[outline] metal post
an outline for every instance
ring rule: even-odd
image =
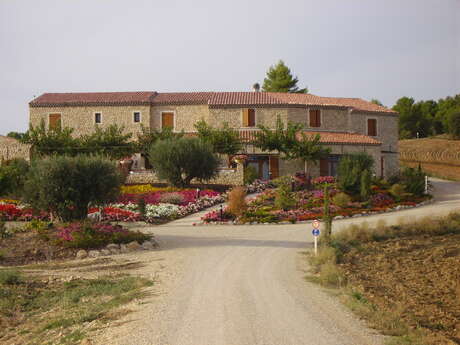
[[[220,220],[223,221],[223,207],[224,206],[220,205]]]
[[[314,236],[314,248],[315,256],[317,256],[317,236]]]
[[[425,194],[428,194],[428,176],[425,176]]]

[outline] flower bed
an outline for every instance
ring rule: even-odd
[[[322,218],[324,210],[324,185],[329,186],[330,203],[329,212],[332,217],[340,218],[391,211],[415,206],[428,200],[430,196],[418,197],[409,196],[404,200],[391,196],[389,187],[375,186],[371,189],[371,195],[368,200],[360,201],[359,196],[348,196],[339,190],[333,177],[328,176],[312,179],[312,185],[319,189],[294,191],[282,194],[276,189],[270,188],[262,192],[255,198],[248,202],[248,209],[237,219],[229,214],[222,218],[216,210],[206,214],[202,219],[203,223],[224,222],[232,221],[238,223],[272,223],[305,221]],[[285,199],[277,202],[277,199],[281,197]]]
[[[0,221],[30,221],[34,219],[39,220],[44,220],[49,219],[49,213],[41,211],[35,211],[29,207],[20,204],[18,201],[14,200],[14,203],[8,203],[0,202]]]

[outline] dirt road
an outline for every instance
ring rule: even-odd
[[[152,229],[161,245],[161,251],[141,254],[140,260],[147,264],[139,272],[146,274],[159,274],[154,297],[147,303],[136,307],[137,311],[127,316],[120,325],[108,329],[97,339],[101,344],[136,345],[340,345],[360,345],[383,344],[383,339],[344,308],[336,298],[316,286],[305,281],[306,261],[302,252],[312,245],[311,226],[307,224],[244,226],[190,226],[181,221]],[[460,207],[460,183],[435,180],[436,194],[439,201],[435,204],[401,212],[334,222],[334,231],[338,231],[349,223],[367,221],[371,223],[383,218],[389,223],[447,212]],[[153,273],[159,259],[164,265],[160,271]]]

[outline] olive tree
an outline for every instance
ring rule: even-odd
[[[179,187],[189,186],[192,179],[205,180],[209,180],[217,174],[219,160],[216,154],[214,153],[211,145],[202,141],[197,138],[184,137],[182,138],[172,138],[164,140],[159,140],[149,149],[149,160],[152,165],[152,168],[156,173],[160,179],[166,180],[173,185]]]
[[[27,177],[24,188],[24,195],[25,201],[31,204],[34,208],[49,211],[63,221],[79,220],[87,217],[89,204],[103,204],[115,200],[119,192],[122,178],[116,167],[115,163],[106,158],[95,156],[78,156],[74,157],[64,156],[51,156],[33,162]]]

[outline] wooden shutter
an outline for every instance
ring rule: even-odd
[[[375,119],[368,119],[368,135],[371,136],[376,136],[377,134],[377,120]]]
[[[329,163],[328,159],[320,159],[320,176],[329,176]]]
[[[255,127],[255,110],[253,109],[248,109],[248,127]]]
[[[162,113],[162,128],[164,128],[168,127],[172,129],[174,128],[174,113]]]
[[[50,114],[49,117],[49,129],[55,130],[61,128],[61,114]]]
[[[270,179],[274,179],[278,177],[279,177],[279,160],[278,156],[269,156],[269,165]]]
[[[310,127],[319,127],[321,126],[321,122],[320,111],[318,110],[310,110],[309,113],[309,119]]]
[[[249,123],[249,109],[243,109],[242,126],[244,127],[248,127]]]

